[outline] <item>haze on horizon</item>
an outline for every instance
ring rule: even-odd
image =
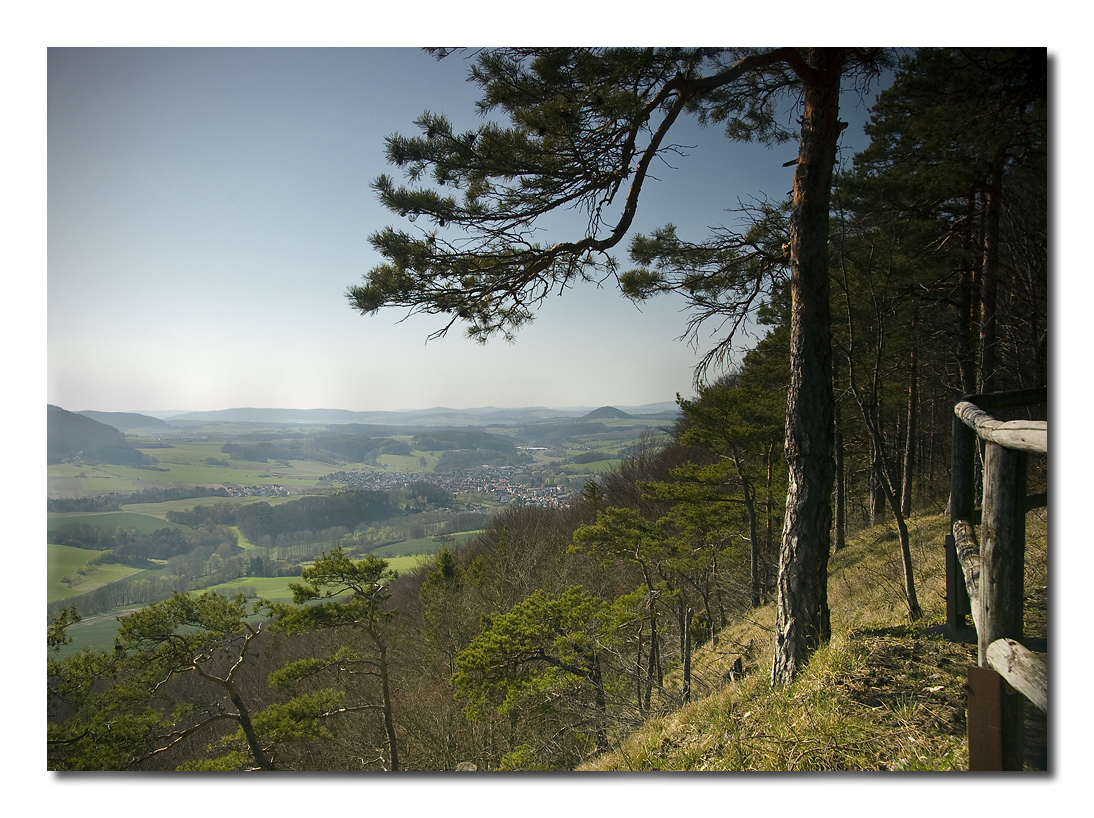
[[[385,135],[414,132],[413,122],[425,109],[446,113],[460,130],[476,127],[477,88],[465,82],[468,62],[456,56],[439,62],[416,48],[233,49],[51,48],[48,55],[48,402],[73,411],[198,411],[238,407],[331,408],[361,411],[435,407],[646,405],[693,394],[694,366],[710,344],[696,350],[680,339],[686,323],[681,301],[668,296],[637,306],[622,298],[612,281],[579,287],[545,303],[512,345],[498,339],[483,346],[465,339],[458,324],[443,340],[425,341],[446,319],[387,311],[366,318],[352,311],[343,293],[380,259],[367,242],[369,234],[389,224],[412,228],[378,205],[369,183],[391,170],[383,156]],[[645,190],[635,232],[675,223],[684,238],[702,239],[709,225],[730,222],[740,199],[780,198],[790,189],[795,148],[729,144],[719,129],[690,126],[688,149]],[[865,104],[845,101],[844,160],[864,144]]]

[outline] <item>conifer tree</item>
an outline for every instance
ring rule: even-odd
[[[612,252],[629,233],[653,161],[675,148],[669,140],[675,123],[686,113],[725,126],[728,138],[785,141],[793,136],[775,116],[780,100],[801,97],[799,151],[790,211],[787,253],[791,284],[791,379],[786,416],[786,454],[790,475],[780,568],[778,621],[772,682],[787,684],[830,633],[826,573],[831,521],[833,409],[827,251],[830,189],[840,131],[839,94],[845,77],[860,80],[876,74],[885,57],[878,49],[708,49],[495,49],[478,54],[470,78],[482,88],[481,112],[508,116],[509,127],[489,123],[460,135],[443,116],[427,112],[417,122],[420,136],[388,138],[387,159],[405,172],[414,186],[399,186],[385,174],[374,185],[382,203],[403,217],[430,223],[416,235],[389,227],[370,237],[385,261],[347,292],[352,306],[366,315],[388,305],[448,317],[436,336],[463,321],[471,338],[512,337],[544,299],[578,281],[619,273]],[[697,282],[689,262],[656,276],[621,280],[633,296],[669,290],[688,293],[704,288],[714,317],[732,320],[759,305],[750,295],[768,267],[754,264],[752,252],[735,252],[731,240],[715,275]],[[532,232],[543,215],[565,208],[582,208],[588,216],[585,235],[547,245],[537,242]]]
[[[282,671],[282,678],[311,673],[319,666],[364,667],[367,673],[378,678],[380,691],[379,702],[355,706],[357,710],[374,709],[381,715],[387,750],[386,769],[398,772],[400,765],[391,689],[386,624],[395,614],[386,606],[391,594],[388,586],[398,575],[385,560],[370,553],[364,560],[351,560],[339,546],[323,555],[301,572],[302,583],[289,583],[293,593],[293,605],[275,604],[271,606],[277,617],[276,628],[289,633],[304,633],[320,629],[342,629],[365,634],[368,648],[359,652],[345,645],[332,656],[316,660],[305,660]]]

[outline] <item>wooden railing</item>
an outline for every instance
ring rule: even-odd
[[[1047,714],[1048,695],[1046,654],[1030,651],[1023,643],[1025,520],[1028,509],[1047,505],[1047,495],[1026,496],[1028,454],[1047,454],[1047,421],[1003,421],[995,420],[988,412],[1048,402],[1046,389],[969,396],[955,406],[950,504],[952,535],[946,537],[947,621],[954,628],[965,626],[965,615],[971,614],[978,638],[978,666],[969,668],[969,770],[1022,770],[1024,750],[1024,704],[1027,699]],[[983,490],[980,510],[974,504],[980,449],[978,440],[983,441]]]

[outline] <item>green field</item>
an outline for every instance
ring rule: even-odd
[[[51,532],[64,525],[79,523],[105,529],[121,528],[138,530],[146,533],[165,528],[187,528],[182,526],[148,514],[123,511],[119,512],[73,513],[50,513],[47,518],[47,531]]]
[[[191,592],[197,595],[206,591],[213,591],[222,595],[230,596],[243,591],[251,598],[261,597],[277,601],[292,601],[292,592],[288,584],[301,582],[300,577],[241,577],[241,578]],[[389,567],[401,573],[408,572],[418,567],[430,555],[401,556],[387,559]]]
[[[151,468],[137,468],[104,464],[94,465],[55,464],[47,466],[47,478],[79,478],[81,487],[86,491],[133,491],[139,487],[138,482],[258,485],[286,485],[311,488],[322,477],[340,468],[331,464],[311,461],[289,461],[285,463],[234,461],[221,451],[224,442],[184,441],[172,442],[168,448],[144,448],[140,450],[159,461]],[[230,465],[209,464],[210,459],[224,462]]]
[[[292,600],[292,593],[288,583],[301,582],[300,577],[242,577],[234,580],[191,592],[197,594],[212,591],[225,596],[233,596],[241,591],[245,591],[251,597],[258,597],[287,602]]]
[[[89,561],[98,556],[101,552],[50,543],[47,547],[47,603],[82,594],[134,573],[140,569],[118,564],[106,564],[87,566]]]
[[[433,470],[439,460],[439,456],[431,452],[412,450],[412,455],[395,455],[385,454],[377,456],[377,463],[384,469],[404,473],[414,473]],[[426,463],[425,468],[421,464],[421,460],[424,456]]]
[[[63,646],[57,655],[61,657],[74,653],[83,648],[104,649],[110,647],[117,632],[117,617],[128,611],[116,611],[90,618],[70,627],[67,634],[73,639],[68,645]],[[247,593],[250,599],[261,597],[274,601],[291,602],[293,594],[288,584],[301,581],[299,577],[247,577],[190,592],[196,594],[212,591],[229,597],[241,592]],[[401,573],[410,572],[419,566],[429,555],[419,555],[388,558],[389,567]],[[102,566],[104,577],[113,569],[124,569],[131,574],[135,570],[124,566]],[[58,566],[66,559],[76,565],[76,557],[66,553],[59,553]],[[51,549],[65,549],[91,555],[98,552],[69,549],[64,546],[50,546]],[[92,590],[90,586],[81,590]]]
[[[73,640],[52,655],[59,658],[75,653],[84,648],[99,649],[106,649],[112,646],[118,627],[117,618],[120,612],[98,616],[78,623],[68,628],[67,635]]]
[[[601,460],[583,464],[563,464],[559,467],[562,473],[570,476],[579,475],[587,475],[600,474],[618,466],[623,461],[619,459],[609,459],[607,460]]]

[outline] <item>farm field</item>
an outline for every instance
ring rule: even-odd
[[[95,512],[91,513],[75,512],[54,512],[47,515],[47,531],[52,532],[62,525],[77,524],[85,524],[104,529],[113,529],[118,528],[133,529],[143,532],[151,532],[162,528],[183,529],[187,527],[166,521],[166,519],[151,514],[125,511],[118,512]]]
[[[110,647],[117,632],[117,618],[132,609],[113,611],[90,617],[70,627],[68,633],[73,642],[62,647],[57,655],[62,657],[86,648],[101,649]],[[301,581],[299,577],[242,577],[235,580],[191,591],[192,595],[212,591],[229,597],[243,591],[251,602],[259,597],[281,602],[292,602],[290,583]],[[400,556],[388,558],[389,567],[401,573],[409,572],[417,568],[428,555],[419,554],[412,556]],[[96,577],[100,579],[110,576],[121,578],[137,570],[126,566],[106,565]],[[85,551],[64,546],[50,546],[51,549],[65,549],[70,552],[79,552],[85,556],[81,565],[98,552]],[[58,566],[65,562],[74,566],[79,560],[79,556],[66,553],[59,555]],[[101,583],[94,586],[90,584],[73,593],[81,593],[106,583]],[[88,583],[93,581],[89,572]],[[49,601],[55,601],[52,595]],[[54,584],[51,578],[50,587]]]
[[[129,492],[162,484],[170,485],[180,483],[206,485],[283,486],[299,489],[313,488],[325,475],[337,469],[355,467],[315,461],[297,460],[274,462],[256,462],[232,460],[222,452],[224,441],[173,441],[165,445],[158,441],[156,446],[141,447],[142,440],[138,439],[134,443],[140,451],[153,457],[158,461],[152,468],[141,468],[104,464],[52,464],[47,466],[47,477],[51,496],[72,496],[75,491],[90,493],[113,492]],[[419,467],[415,458],[415,469]]]
[[[187,510],[196,506],[229,503],[243,505],[259,502],[265,502],[272,506],[291,501],[299,498],[287,496],[214,497],[180,499],[156,503],[122,503],[123,510],[133,513],[165,520],[167,512],[174,510]]]
[[[232,581],[211,586],[207,588],[193,591],[196,595],[210,590],[222,595],[231,596],[242,591],[247,594],[249,599],[265,598],[275,601],[287,602],[292,600],[292,593],[289,584],[301,582],[300,577],[243,577]],[[389,567],[401,573],[416,569],[428,555],[420,555],[388,558]]]
[[[593,475],[606,472],[613,468],[617,467],[623,460],[617,458],[600,460],[585,464],[562,464],[560,467],[561,473],[572,476],[581,475]]]
[[[289,495],[190,498],[149,503],[127,503],[120,495],[121,511],[48,513],[47,533],[65,524],[80,523],[103,529],[129,529],[149,534],[163,528],[187,529],[166,519],[168,512],[186,510],[198,505],[267,503],[274,506],[293,501],[304,493],[342,488],[322,482],[327,475],[339,471],[418,473],[432,472],[445,452],[411,449],[409,454],[379,454],[373,464],[292,460],[245,461],[233,459],[224,444],[311,437],[317,428],[264,427],[257,424],[216,424],[202,429],[177,432],[178,436],[130,437],[138,449],[157,460],[151,469],[82,462],[47,465],[49,498],[74,498],[197,485],[236,487],[284,487]],[[605,471],[618,461],[619,452],[633,445],[648,427],[648,421],[635,419],[607,419],[594,430],[583,424],[570,424],[550,443],[550,450],[536,451],[532,470],[539,481],[566,481]],[[97,590],[141,570],[118,564],[87,566],[100,553],[51,543],[47,545],[47,604],[78,604],[80,595]],[[447,543],[458,543],[476,532],[464,532],[442,542],[429,536],[411,537],[372,550],[400,573],[410,572]],[[256,546],[235,529],[246,560],[299,560],[334,546],[334,542],[291,541]],[[122,611],[116,609],[92,615],[71,630],[74,641],[63,653],[85,646],[109,647],[116,631],[116,618]],[[291,600],[289,585],[297,577],[241,577],[209,587],[221,593],[232,594],[240,591],[277,600]],[[457,494],[458,501],[481,508],[498,506],[496,498],[475,493]],[[489,433],[512,438],[516,445],[530,445],[520,437],[520,426],[489,426]],[[373,435],[412,445],[417,433],[396,433],[388,428]],[[586,463],[566,463],[567,459],[593,451],[603,452],[610,458]],[[154,583],[162,571],[144,569]],[[431,519],[428,530],[435,533],[441,522]],[[406,526],[398,529],[404,538],[409,533]],[[363,552],[351,552],[354,558],[363,557]]]
[[[47,544],[47,603],[69,598],[93,590],[109,583],[130,575],[140,570],[132,567],[119,564],[103,564],[88,566],[89,561],[98,556],[101,552],[54,544]]]

